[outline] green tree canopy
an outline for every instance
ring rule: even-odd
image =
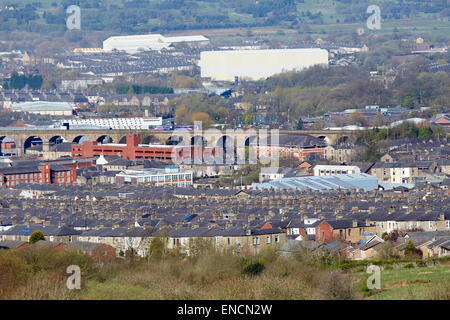
[[[31,244],[38,242],[40,240],[46,240],[44,235],[42,231],[38,230],[38,231],[33,232],[30,237],[29,242]]]
[[[303,130],[304,126],[303,120],[300,118],[297,123],[297,130]]]

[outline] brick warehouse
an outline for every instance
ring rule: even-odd
[[[17,166],[9,167],[0,169],[0,187],[11,188],[23,183],[50,184],[74,184],[77,180],[77,175],[76,170],[81,167],[85,167],[92,166],[96,161],[92,158],[90,159],[79,159],[81,160],[67,159],[57,160],[53,161],[24,163]]]
[[[131,160],[148,160],[171,161],[175,160],[174,155],[179,159],[185,160],[193,157],[195,153],[202,152],[203,157],[214,156],[217,152],[216,148],[211,148],[200,146],[192,146],[156,145],[145,145],[141,144],[141,139],[139,135],[130,134],[126,136],[126,144],[101,144],[97,142],[86,141],[79,145],[72,145],[72,156],[75,158],[88,158],[102,155],[107,156],[120,156],[123,158]],[[201,151],[197,149],[201,147]]]
[[[73,184],[76,180],[76,169],[60,165],[50,165],[48,162],[37,166],[17,167],[6,168],[0,170],[0,186],[13,187],[19,184],[24,183],[63,184]]]

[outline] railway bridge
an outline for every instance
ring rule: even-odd
[[[81,143],[84,141],[96,141],[100,143],[125,143],[127,134],[140,134],[142,144],[177,144],[181,142],[185,145],[201,144],[207,146],[224,146],[233,141],[236,148],[244,148],[252,143],[256,143],[265,137],[278,133],[280,137],[286,135],[302,135],[307,134],[322,139],[329,144],[334,144],[347,141],[355,141],[359,131],[347,130],[282,130],[278,131],[268,130],[246,129],[229,129],[225,130],[211,129],[184,131],[178,130],[170,131],[148,130],[123,130],[91,129],[87,130],[59,128],[23,127],[25,128],[10,127],[12,128],[0,128],[0,144],[5,141],[14,142],[18,155],[26,154],[26,150],[36,144],[42,144],[44,152],[49,150],[52,145],[63,142]],[[270,143],[270,137],[266,140]]]

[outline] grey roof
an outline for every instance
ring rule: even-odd
[[[378,189],[378,180],[376,177],[363,173],[359,173],[357,174],[347,174],[339,175],[317,176],[301,177],[289,178],[284,178],[260,184],[252,185],[253,189],[294,189],[304,190],[308,189],[317,190],[321,190],[353,189],[362,189],[365,191],[369,191]]]
[[[14,249],[18,248],[27,243],[28,242],[16,240],[2,240],[4,241],[0,241],[0,249]]]

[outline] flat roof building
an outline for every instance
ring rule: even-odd
[[[261,80],[277,74],[289,71],[300,71],[306,68],[316,65],[323,65],[328,66],[328,51],[323,49],[313,48],[307,49],[281,49],[259,50],[240,50],[218,51],[205,51],[201,52],[200,59],[201,77],[206,78],[210,78],[215,81],[227,81],[231,82],[235,81],[235,77],[252,80]]]
[[[339,174],[352,174],[359,173],[361,172],[360,168],[356,166],[334,165],[317,165],[313,168],[314,176],[334,175]]]
[[[180,187],[185,187],[193,184],[193,175],[191,171],[184,171],[177,167],[167,167],[163,169],[153,168],[149,169],[131,170],[126,170],[116,175],[116,183],[121,184],[149,184],[157,186],[161,186],[170,185]]]
[[[33,102],[28,102],[11,104],[11,110],[17,112],[26,112],[36,114],[56,115],[65,116],[71,116],[73,113],[73,109],[72,105],[66,102],[58,102],[38,101]]]
[[[120,156],[125,159],[134,160],[155,160],[176,162],[177,161],[185,162],[193,159],[193,157],[200,154],[204,156],[214,156],[216,153],[216,148],[210,148],[202,146],[186,146],[164,145],[155,145],[141,144],[141,139],[139,135],[130,134],[126,136],[126,144],[114,144],[112,143],[102,144],[96,141],[85,141],[81,144],[72,145],[72,156],[76,158],[89,158],[102,155],[107,156]],[[193,148],[201,148],[201,150],[195,149]]]
[[[357,190],[362,189],[366,191],[378,190],[378,179],[368,174],[362,173],[358,173],[356,174],[346,174],[338,175],[320,176],[300,177],[284,178],[264,183],[253,185],[250,187],[253,189],[270,189],[272,188],[278,190],[306,190],[308,189],[321,191],[322,190],[355,189]]]
[[[205,43],[209,43],[209,39],[200,35],[188,36],[166,37],[160,34],[148,34],[144,35],[116,36],[106,39],[103,43],[103,51],[110,52],[114,50],[123,51],[132,54],[137,53],[141,51],[145,51],[169,49],[172,44],[183,43],[195,43],[200,44]]]
[[[148,129],[152,127],[162,126],[163,122],[162,117],[132,117],[128,118],[100,118],[78,119],[70,119],[63,122],[70,124],[68,126],[87,126],[104,127],[109,129],[118,130],[134,130],[139,129],[144,130]]]

